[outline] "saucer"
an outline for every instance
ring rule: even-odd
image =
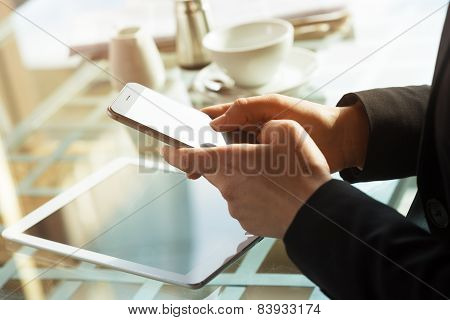
[[[277,72],[269,83],[257,88],[241,88],[234,85],[234,81],[223,72],[220,67],[213,63],[202,69],[197,75],[193,83],[192,88],[199,93],[208,92],[229,96],[241,97],[242,96],[261,95],[273,93],[281,93],[292,90],[302,85],[307,82],[317,67],[317,60],[315,52],[299,47],[293,47],[286,60],[282,63]],[[224,84],[222,89],[219,83]],[[209,83],[213,85],[211,90],[211,85],[206,85]],[[213,86],[217,86],[217,92]]]

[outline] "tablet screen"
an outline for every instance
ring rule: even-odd
[[[182,174],[158,171],[144,174],[137,165],[129,164],[27,230],[27,234],[125,260],[185,275],[209,259],[223,259],[236,253],[240,244],[249,238],[237,221],[229,216],[227,205],[217,190],[202,178],[196,181],[187,180]]]

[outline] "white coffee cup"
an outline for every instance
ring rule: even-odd
[[[292,46],[294,37],[294,31],[293,27],[289,22],[279,19],[266,19],[238,25],[212,31],[205,36],[203,40],[203,46],[210,52],[212,60],[224,70],[235,82],[237,86],[244,87],[256,87],[261,86],[269,82],[275,74],[280,65],[286,58]]]

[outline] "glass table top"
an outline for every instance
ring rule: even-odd
[[[25,117],[2,128],[0,138],[0,231],[112,160],[121,157],[150,157],[158,161],[160,143],[110,120],[105,110],[117,93],[111,87],[108,75],[101,70],[108,67],[106,61],[98,61],[96,65],[86,62],[68,70],[41,70],[32,72],[33,81],[40,91],[33,107]],[[196,290],[171,285],[69,258],[59,263],[59,256],[49,252],[7,242],[0,236],[0,298],[13,299],[326,299],[319,289],[293,265],[287,256],[282,241],[266,238],[204,287]],[[335,104],[342,94],[366,88],[431,82],[431,78],[443,14],[439,14],[370,58],[366,58],[401,31],[417,21],[423,15],[424,5],[421,1],[402,1],[411,11],[395,14],[391,11],[398,7],[385,0],[375,4],[367,1],[352,1],[352,27],[343,35],[334,35],[317,40],[298,41],[296,45],[316,50],[320,64],[311,81],[288,94],[322,103]],[[414,195],[415,179],[406,180],[365,183],[355,185],[378,200],[393,206],[405,214]],[[173,64],[174,54],[166,54],[165,59],[169,81],[163,93],[184,103],[193,103],[196,108],[205,104],[201,96],[192,92],[191,84],[197,72],[180,70]],[[371,25],[366,18],[376,12],[393,24]],[[395,65],[389,62],[403,56],[406,50],[410,53]],[[0,111],[9,107],[0,101]],[[418,40],[430,45],[417,47]],[[390,77],[383,76],[389,72]]]

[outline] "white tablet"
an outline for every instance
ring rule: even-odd
[[[16,224],[6,229],[1,235],[7,239],[27,245],[52,251],[57,253],[154,279],[170,283],[197,288],[204,285],[261,239],[244,231],[236,220],[230,217],[226,204],[219,191],[202,178],[196,181],[187,180],[185,175],[171,170],[163,169],[163,164],[148,163],[144,166],[136,159],[120,159],[110,164],[50,201],[28,215]]]

